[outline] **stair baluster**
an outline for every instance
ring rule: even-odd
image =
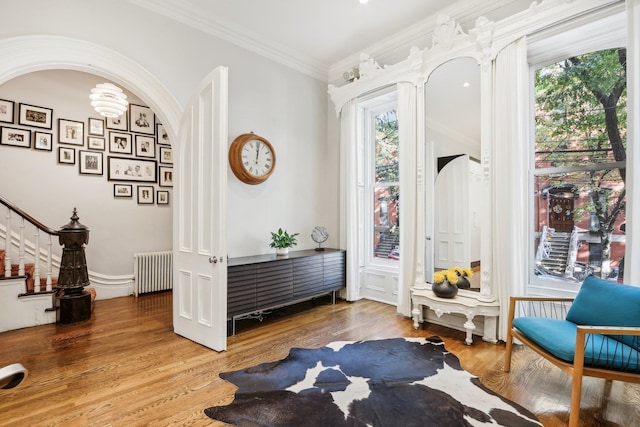
[[[5,277],[11,277],[11,242],[12,238],[11,233],[12,228],[11,225],[11,219],[12,217],[10,208],[7,210],[6,219],[5,244]]]
[[[52,236],[58,236],[59,232],[44,225],[10,202],[0,196],[0,203],[6,207],[5,240],[4,251],[0,250],[0,255],[4,252],[4,277],[21,276],[27,276],[25,293],[38,293],[43,291],[43,274],[41,268],[43,259],[46,255],[46,285],[45,290],[49,292],[53,291],[54,280],[53,273],[53,253]],[[30,231],[25,232],[25,220],[34,226],[33,242],[28,242],[24,235]],[[42,253],[41,236],[41,230],[49,237],[45,253]],[[14,232],[12,225],[14,212],[20,220],[19,229]],[[19,261],[18,265],[12,265],[11,254],[15,254],[17,249]],[[24,260],[28,254],[30,260]],[[29,262],[32,258],[33,264]]]

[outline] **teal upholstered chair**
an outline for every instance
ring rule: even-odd
[[[572,376],[572,388],[569,427],[578,426],[582,381],[582,376],[588,376],[640,383],[640,287],[614,283],[591,275],[586,278],[575,298],[511,297],[510,301],[504,370],[510,372],[513,338],[517,339]]]

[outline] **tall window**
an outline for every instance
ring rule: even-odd
[[[366,258],[377,261],[386,260],[396,261],[400,258],[399,248],[400,240],[399,220],[400,198],[399,175],[399,151],[397,105],[394,93],[391,99],[389,95],[382,97],[365,109],[365,120],[368,138],[365,138],[365,187],[368,200],[365,207],[368,216],[367,227],[370,231],[366,246],[370,255]]]
[[[613,281],[622,280],[624,273],[626,181],[626,48],[614,48],[571,57],[537,70],[535,74],[535,165],[533,175],[535,252],[534,273],[537,278],[563,282],[578,282],[591,273]]]

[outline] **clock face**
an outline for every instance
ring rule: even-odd
[[[242,162],[244,167],[250,174],[258,176],[264,176],[269,174],[273,167],[273,153],[270,146],[260,140],[256,139],[247,141],[242,148]]]
[[[274,148],[269,141],[262,137],[252,133],[239,135],[232,143],[229,150],[229,163],[232,171],[237,178],[245,183],[253,185],[259,184],[265,181],[273,173],[276,163],[276,156]]]

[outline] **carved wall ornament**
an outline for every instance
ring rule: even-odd
[[[377,70],[380,70],[381,68],[377,62],[370,55],[366,53],[361,53],[360,56],[360,65],[359,63],[360,78],[366,77],[369,78],[375,76]]]
[[[448,16],[446,15],[439,15],[437,19],[432,38],[432,47],[441,46],[447,49],[451,48],[457,38],[466,36],[461,27],[461,26]]]
[[[488,71],[490,65],[492,60],[492,45],[495,23],[482,15],[476,21],[474,29],[470,30],[470,33],[475,35],[479,54],[479,63],[483,70],[484,71]]]

